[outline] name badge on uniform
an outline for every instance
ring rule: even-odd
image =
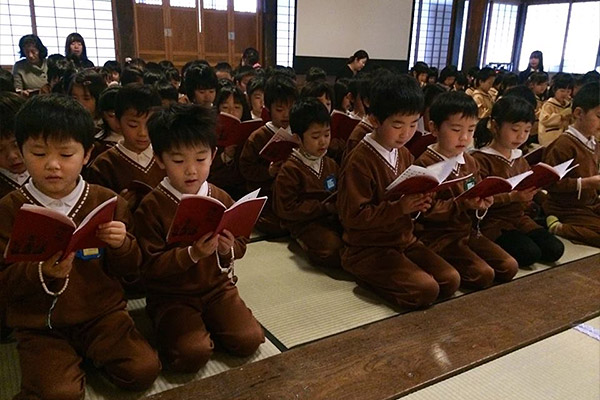
[[[466,180],[464,184],[464,191],[466,191],[470,189],[475,186],[476,182],[476,181],[475,177],[472,176]]]
[[[335,191],[337,187],[337,180],[335,174],[330,174],[332,175],[327,176],[325,180],[324,185],[326,191],[331,192]]]
[[[104,253],[104,249],[96,248],[88,248],[79,250],[75,253],[75,257],[82,260],[86,261],[88,260],[100,258],[103,254]]]

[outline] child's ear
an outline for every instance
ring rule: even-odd
[[[584,111],[581,107],[575,107],[577,108],[573,109],[572,114],[575,119],[579,119],[585,112]]]
[[[162,159],[162,158],[159,154],[155,153],[154,156],[156,162],[160,169],[165,170],[165,165]]]
[[[94,146],[92,146],[85,152],[83,161],[83,165],[87,165],[90,159],[92,152],[94,148]]]
[[[438,136],[438,128],[434,122],[430,120],[429,123],[429,130],[432,135],[437,138]]]
[[[214,159],[217,153],[217,149],[218,151],[217,147],[215,147],[212,152],[211,160],[211,164],[213,160],[214,162]]]
[[[497,135],[499,131],[499,127],[498,124],[495,120],[491,119],[490,119],[488,123],[488,126],[493,135]]]

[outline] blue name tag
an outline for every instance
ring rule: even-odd
[[[82,260],[86,261],[88,260],[100,258],[103,254],[104,253],[104,249],[100,248],[86,248],[88,249],[83,249],[79,250],[75,253],[75,257]]]
[[[465,191],[470,189],[475,186],[476,180],[475,182],[475,177],[470,177],[472,178],[467,179],[464,184],[464,189]]]
[[[325,180],[324,185],[326,191],[331,192],[335,191],[337,187],[337,180],[335,174],[330,174],[332,175],[327,176]]]

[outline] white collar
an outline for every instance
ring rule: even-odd
[[[496,150],[488,146],[481,148],[478,151],[482,152],[486,154],[494,155],[499,156],[505,159],[506,159],[506,157]],[[507,161],[512,161],[518,158],[522,157],[522,151],[519,149],[513,149],[512,148],[510,157]]]
[[[434,148],[435,144],[428,145],[428,149],[435,153],[436,154],[441,158],[444,160],[455,159],[457,164],[461,164],[461,165],[465,164],[464,153],[465,152],[462,152],[458,155],[450,158],[445,156],[439,152]]]
[[[261,115],[259,115],[261,114],[257,115],[253,113],[255,112],[251,111],[251,118],[254,119],[262,119]]]
[[[45,207],[58,211],[66,215],[68,215],[83,193],[85,186],[85,180],[79,175],[77,185],[68,195],[60,199],[55,199],[46,195],[42,192],[34,185],[33,180],[31,180],[25,184],[26,190],[40,203]]]
[[[275,127],[271,120],[265,124],[265,125],[271,132],[276,133],[280,128]],[[286,127],[285,129],[288,133],[292,134],[290,126],[288,125],[287,129]]]
[[[322,159],[324,157],[317,157],[311,156],[302,151],[298,147],[292,150],[294,156],[298,158],[301,162],[310,168],[318,174],[320,172]]]
[[[389,151],[379,144],[376,140],[372,138],[372,132],[364,136],[364,140],[372,146],[389,164],[392,168],[396,168],[397,161],[398,157],[398,149],[394,148],[390,151]]]
[[[20,174],[15,174],[6,169],[0,168],[0,173],[4,175],[11,180],[21,186],[26,182],[29,177],[30,176],[28,171],[27,170]]]
[[[579,140],[587,147],[593,151],[595,151],[596,147],[596,141],[594,137],[588,138],[584,135],[572,125],[571,124],[565,132],[570,134]]]
[[[166,189],[172,194],[180,201],[183,195],[183,194],[175,188],[172,185],[169,178],[165,176],[161,182],[161,183],[165,189]],[[196,195],[207,196],[208,196],[208,183],[209,182],[205,181],[204,182],[200,187]]]
[[[119,150],[129,158],[136,163],[144,168],[148,166],[153,159],[154,154],[151,144],[143,151],[139,154],[126,148],[123,144],[124,140],[122,139],[116,145]]]

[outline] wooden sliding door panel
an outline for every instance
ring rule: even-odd
[[[172,34],[171,39],[173,55],[182,53],[198,53],[198,26],[197,9],[180,8],[172,8],[170,10],[171,30]]]
[[[163,10],[161,6],[137,5],[135,10],[136,20],[138,51],[139,55],[158,52],[162,52],[164,58],[166,55],[166,45],[164,33],[165,28]]]

